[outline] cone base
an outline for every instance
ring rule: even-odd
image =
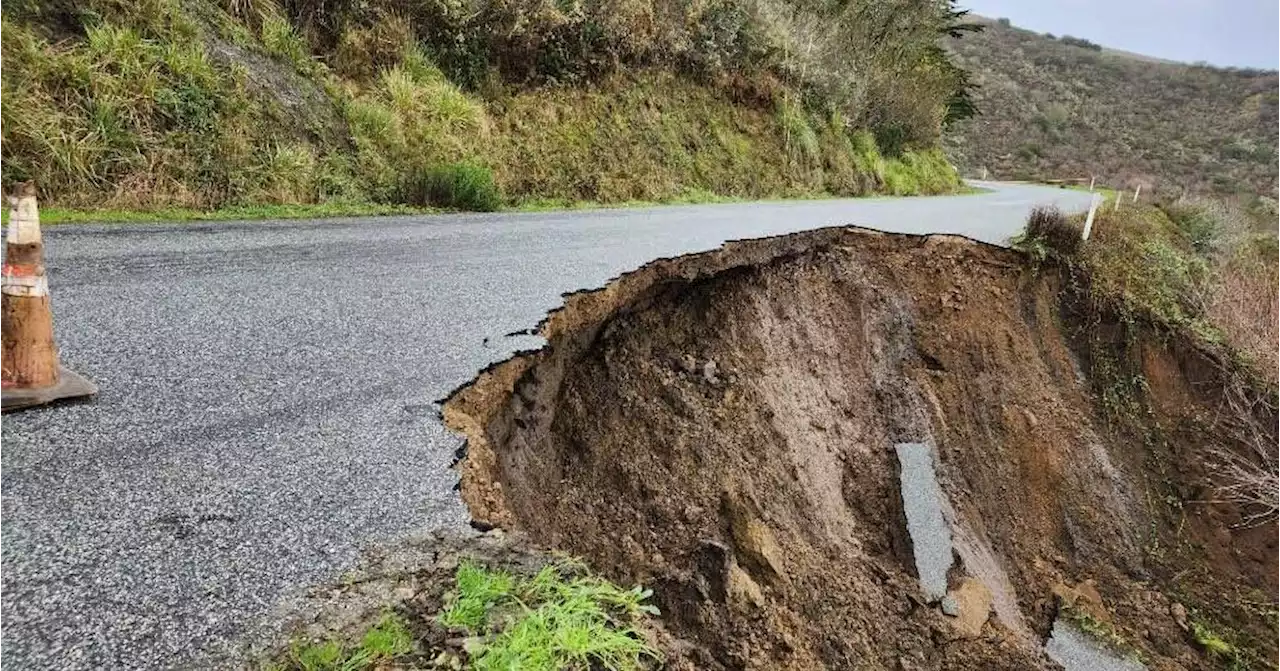
[[[62,366],[59,366],[59,382],[52,386],[34,389],[5,389],[1,395],[0,410],[7,412],[57,402],[83,398],[95,395],[98,391],[97,386],[82,376]]]

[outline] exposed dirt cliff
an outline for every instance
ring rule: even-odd
[[[461,492],[478,524],[520,529],[542,544],[582,556],[611,579],[653,585],[668,630],[685,641],[671,649],[671,665],[701,668],[1057,668],[1041,650],[1057,615],[1066,613],[1153,669],[1214,668],[1224,662],[1202,644],[1210,630],[1231,643],[1233,659],[1275,665],[1276,525],[1241,525],[1250,510],[1215,502],[1211,452],[1233,449],[1224,399],[1253,393],[1231,387],[1230,364],[1176,337],[1100,315],[1053,269],[1031,267],[1018,253],[954,237],[889,235],[848,227],[735,243],[711,252],[652,263],[597,290],[573,295],[539,327],[548,346],[494,366],[446,401],[445,421],[468,438]],[[947,582],[970,616],[953,619],[921,592],[906,523],[895,444],[924,443],[932,450],[956,558]],[[1253,403],[1249,419],[1275,439],[1274,402]]]

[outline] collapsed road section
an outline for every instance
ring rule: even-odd
[[[1206,418],[1223,393],[1219,366],[1176,337],[1151,337],[1092,311],[1052,267],[1033,268],[1012,251],[954,237],[893,235],[852,228],[836,228],[736,243],[709,252],[650,263],[596,291],[573,294],[538,327],[546,346],[489,368],[444,403],[444,421],[468,439],[460,466],[462,495],[477,525],[519,529],[541,544],[578,555],[616,581],[652,585],[667,629],[682,642],[667,653],[672,668],[1054,668],[1084,654],[1066,638],[1090,635],[1116,660],[1144,660],[1150,668],[1212,668],[1195,622],[1217,622],[1241,639],[1274,637],[1274,625],[1249,613],[1247,594],[1273,592],[1276,576],[1275,528],[1242,526],[1238,507],[1195,503],[1206,490],[1203,451],[1217,440]],[[1126,419],[1107,415],[1096,394],[1104,353],[1149,381],[1141,387],[1144,414]]]

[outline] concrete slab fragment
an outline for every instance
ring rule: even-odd
[[[1139,662],[1122,657],[1073,625],[1059,618],[1055,623],[1045,647],[1045,653],[1067,671],[1145,671],[1146,667]]]
[[[908,531],[912,541],[915,562],[922,589],[930,602],[942,599],[947,594],[947,574],[952,564],[951,530],[944,516],[945,499],[937,481],[932,452],[925,443],[900,443],[895,446],[900,466],[900,485]]]

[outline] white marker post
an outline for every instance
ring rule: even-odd
[[[1090,180],[1089,191],[1093,192],[1095,188],[1095,184],[1096,176],[1091,176]]]
[[[1082,240],[1087,241],[1089,238],[1097,209],[1102,202],[1102,198],[1101,194],[1095,194],[1092,199],[1082,234]]]
[[[1135,203],[1138,201],[1139,196],[1141,188],[1141,185],[1138,185],[1133,196],[1132,202]]]

